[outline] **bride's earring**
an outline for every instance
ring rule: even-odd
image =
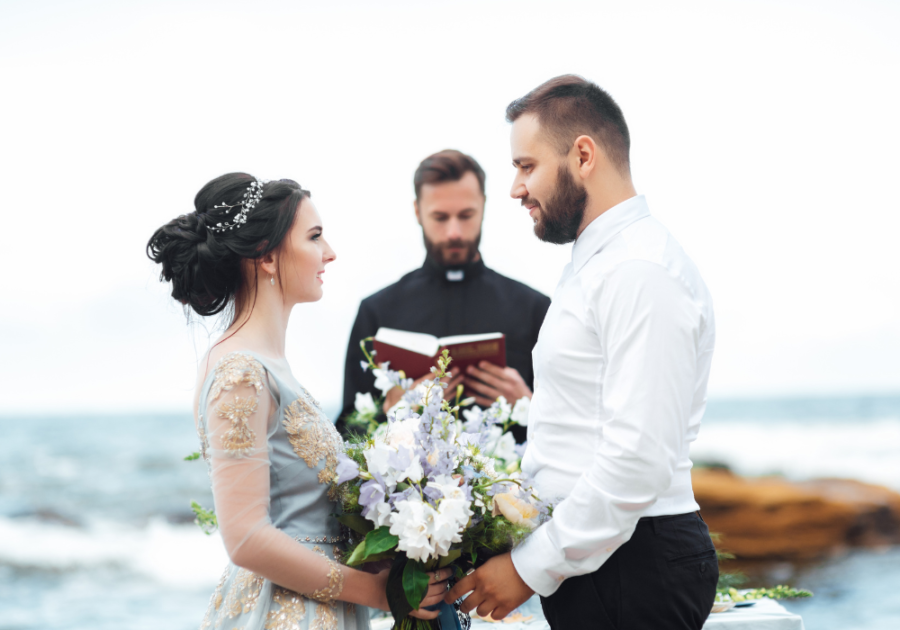
[[[275,286],[275,281],[274,276],[271,276],[270,281],[271,285],[274,286]]]

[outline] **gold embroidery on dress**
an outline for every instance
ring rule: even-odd
[[[318,604],[316,612],[316,618],[310,626],[310,630],[338,630],[338,622],[334,603],[328,604]]]
[[[278,604],[281,609],[271,611],[267,614],[265,630],[301,630],[300,622],[305,618],[306,610],[304,598],[295,592],[276,586],[273,596],[273,604]]]
[[[244,569],[240,569],[235,576],[224,603],[225,613],[230,618],[236,617],[242,613],[248,613],[255,609],[264,583],[264,578]]]
[[[200,630],[204,630],[211,627],[211,622],[213,614],[213,611],[218,611],[222,603],[223,599],[222,590],[223,592],[224,585],[230,573],[231,567],[227,566],[220,579],[210,600],[206,614],[200,626]]]
[[[208,461],[209,440],[205,430],[203,416],[200,414],[197,429],[198,435],[200,442],[200,453],[202,458],[206,461]]]
[[[333,424],[319,412],[312,398],[307,394],[297,399],[286,409],[283,424],[288,434],[290,443],[296,454],[307,463],[308,467],[315,468],[324,457],[326,466],[318,473],[318,481],[322,484],[333,482],[338,461],[337,456],[343,447],[343,443]]]
[[[248,419],[257,410],[258,400],[256,396],[249,398],[241,398],[236,395],[232,401],[225,401],[219,404],[216,411],[220,417],[231,421],[231,428],[222,436],[222,444],[225,451],[234,455],[247,455],[252,451],[255,433],[248,424]]]
[[[356,605],[353,603],[349,602],[345,602],[345,614],[355,616],[356,612]]]
[[[261,393],[263,387],[264,367],[250,355],[235,352],[227,355],[218,362],[215,368],[215,377],[208,396],[208,401],[213,401],[224,391],[231,391],[236,385],[243,384],[254,387],[257,393]]]

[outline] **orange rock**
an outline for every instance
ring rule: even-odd
[[[827,479],[796,483],[777,477],[744,479],[726,470],[701,468],[693,471],[693,487],[701,512],[711,531],[722,535],[721,547],[744,559],[780,559],[793,560],[819,557],[848,546],[892,544],[900,543],[900,494],[886,488],[849,480]]]

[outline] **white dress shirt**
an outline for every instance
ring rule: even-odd
[[[664,226],[650,215],[644,196],[635,196],[606,211],[588,225],[573,245],[572,262],[565,267],[533,352],[535,388],[528,421],[528,443],[522,470],[533,477],[541,498],[562,498],[551,518],[511,554],[518,573],[533,590],[544,597],[553,594],[565,578],[596,571],[616,549],[630,539],[640,517],[688,513],[699,509],[691,487],[689,445],[697,436],[706,401],[706,390],[715,337],[712,299],[696,267]]]

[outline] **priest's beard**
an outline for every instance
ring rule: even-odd
[[[474,240],[468,241],[460,239],[451,240],[440,243],[436,243],[428,239],[423,230],[423,237],[426,250],[429,257],[439,265],[445,267],[455,267],[465,265],[474,261],[478,254],[481,236],[480,232]],[[464,248],[458,252],[450,252],[446,251],[451,247],[459,247]]]
[[[588,200],[588,195],[586,189],[575,181],[566,164],[562,164],[559,168],[557,179],[557,185],[553,195],[546,203],[542,205],[532,198],[523,199],[523,205],[538,205],[537,218],[534,227],[535,234],[541,241],[557,244],[564,244],[573,242],[576,238],[584,216]]]

